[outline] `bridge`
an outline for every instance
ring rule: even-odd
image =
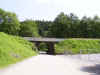
[[[34,42],[37,48],[39,49],[40,42],[41,43],[46,43],[48,45],[48,49],[47,54],[51,54],[54,55],[55,53],[55,48],[54,47],[55,43],[57,43],[66,39],[61,38],[41,38],[29,37],[24,37],[24,39],[30,41],[30,42]]]

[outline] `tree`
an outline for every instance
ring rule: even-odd
[[[78,33],[80,37],[87,38],[100,38],[100,33],[99,35],[100,31],[100,20],[98,16],[94,16],[93,18],[88,17],[88,18],[85,16],[81,19],[80,24],[78,28],[79,28],[78,31],[79,29],[79,33]]]
[[[18,31],[20,30],[20,23],[15,13],[8,12],[1,9],[0,10],[0,32],[3,32],[14,35],[18,35]]]
[[[37,20],[35,22],[37,23],[38,27],[39,35],[43,37],[48,37],[49,36],[48,32],[49,34],[49,30],[52,25],[52,22],[50,21],[43,21],[45,20],[41,21]]]
[[[67,24],[67,17],[66,16],[63,12],[59,14],[54,21],[52,27],[51,25],[50,33],[51,37],[61,37],[59,38],[64,37],[66,36],[66,31],[68,27],[66,24]]]
[[[51,37],[66,38],[67,37],[75,37],[77,32],[76,33],[77,29],[76,31],[77,28],[77,24],[79,23],[78,17],[77,19],[77,15],[76,17],[75,15],[71,13],[70,15],[65,15],[63,12],[59,14],[54,21],[53,25],[51,27],[51,31],[50,29],[51,35]]]
[[[39,36],[38,32],[38,28],[36,23],[32,20],[26,20],[22,22],[21,23],[21,28],[19,34],[21,36],[32,36],[30,37],[34,36],[32,37],[38,37]]]
[[[92,28],[93,33],[92,34],[93,36],[91,37],[96,38],[100,38],[100,19],[97,15],[95,16],[94,16],[92,20],[94,22],[90,23],[93,25]]]
[[[70,30],[68,38],[69,37],[74,38],[78,37],[78,33],[79,31],[78,27],[80,24],[80,20],[79,19],[75,14],[71,13],[68,15],[69,19],[69,23],[70,27],[69,32]]]

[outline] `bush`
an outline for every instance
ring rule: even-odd
[[[15,63],[19,61],[29,57],[32,56],[36,55],[36,52],[34,51],[35,45],[17,36],[14,36],[8,35],[4,33],[0,32],[0,67],[4,67],[9,65],[10,64]],[[33,46],[33,51],[32,49]]]
[[[100,40],[92,39],[79,39],[81,40],[73,39],[69,39],[64,41],[63,41],[57,44],[56,43],[55,50],[56,48],[55,52],[58,53],[64,53],[65,51],[69,51],[73,53],[74,54],[80,53],[80,50],[84,51],[81,53],[89,53],[87,52],[92,53],[100,53]]]

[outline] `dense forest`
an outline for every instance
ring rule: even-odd
[[[20,22],[15,13],[9,12],[2,9],[0,9],[0,32],[4,32],[12,35],[27,36],[40,37],[48,37],[63,38],[100,38],[100,20],[99,16],[94,16],[93,18],[85,16],[83,16],[80,20],[78,16],[72,13],[68,14],[66,14],[62,12],[54,19],[54,21],[34,20],[28,19],[27,21],[27,19],[21,22]]]
[[[65,14],[63,12],[61,13],[56,17],[54,21],[50,22],[52,21],[39,21],[38,26],[39,24],[38,28],[39,26],[39,31],[42,32],[41,36],[45,37],[49,37],[64,38],[100,38],[100,18],[97,16],[95,16],[92,18],[84,16],[82,19],[79,19],[75,14],[71,13],[69,15]]]

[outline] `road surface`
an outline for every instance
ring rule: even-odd
[[[7,68],[3,69],[0,70],[0,75],[93,75],[87,72],[82,71],[81,69],[84,65],[85,66],[87,65],[78,60],[67,57],[66,57],[59,55],[55,56],[49,55],[37,55],[39,56],[35,56],[25,60],[19,63],[12,65]]]

